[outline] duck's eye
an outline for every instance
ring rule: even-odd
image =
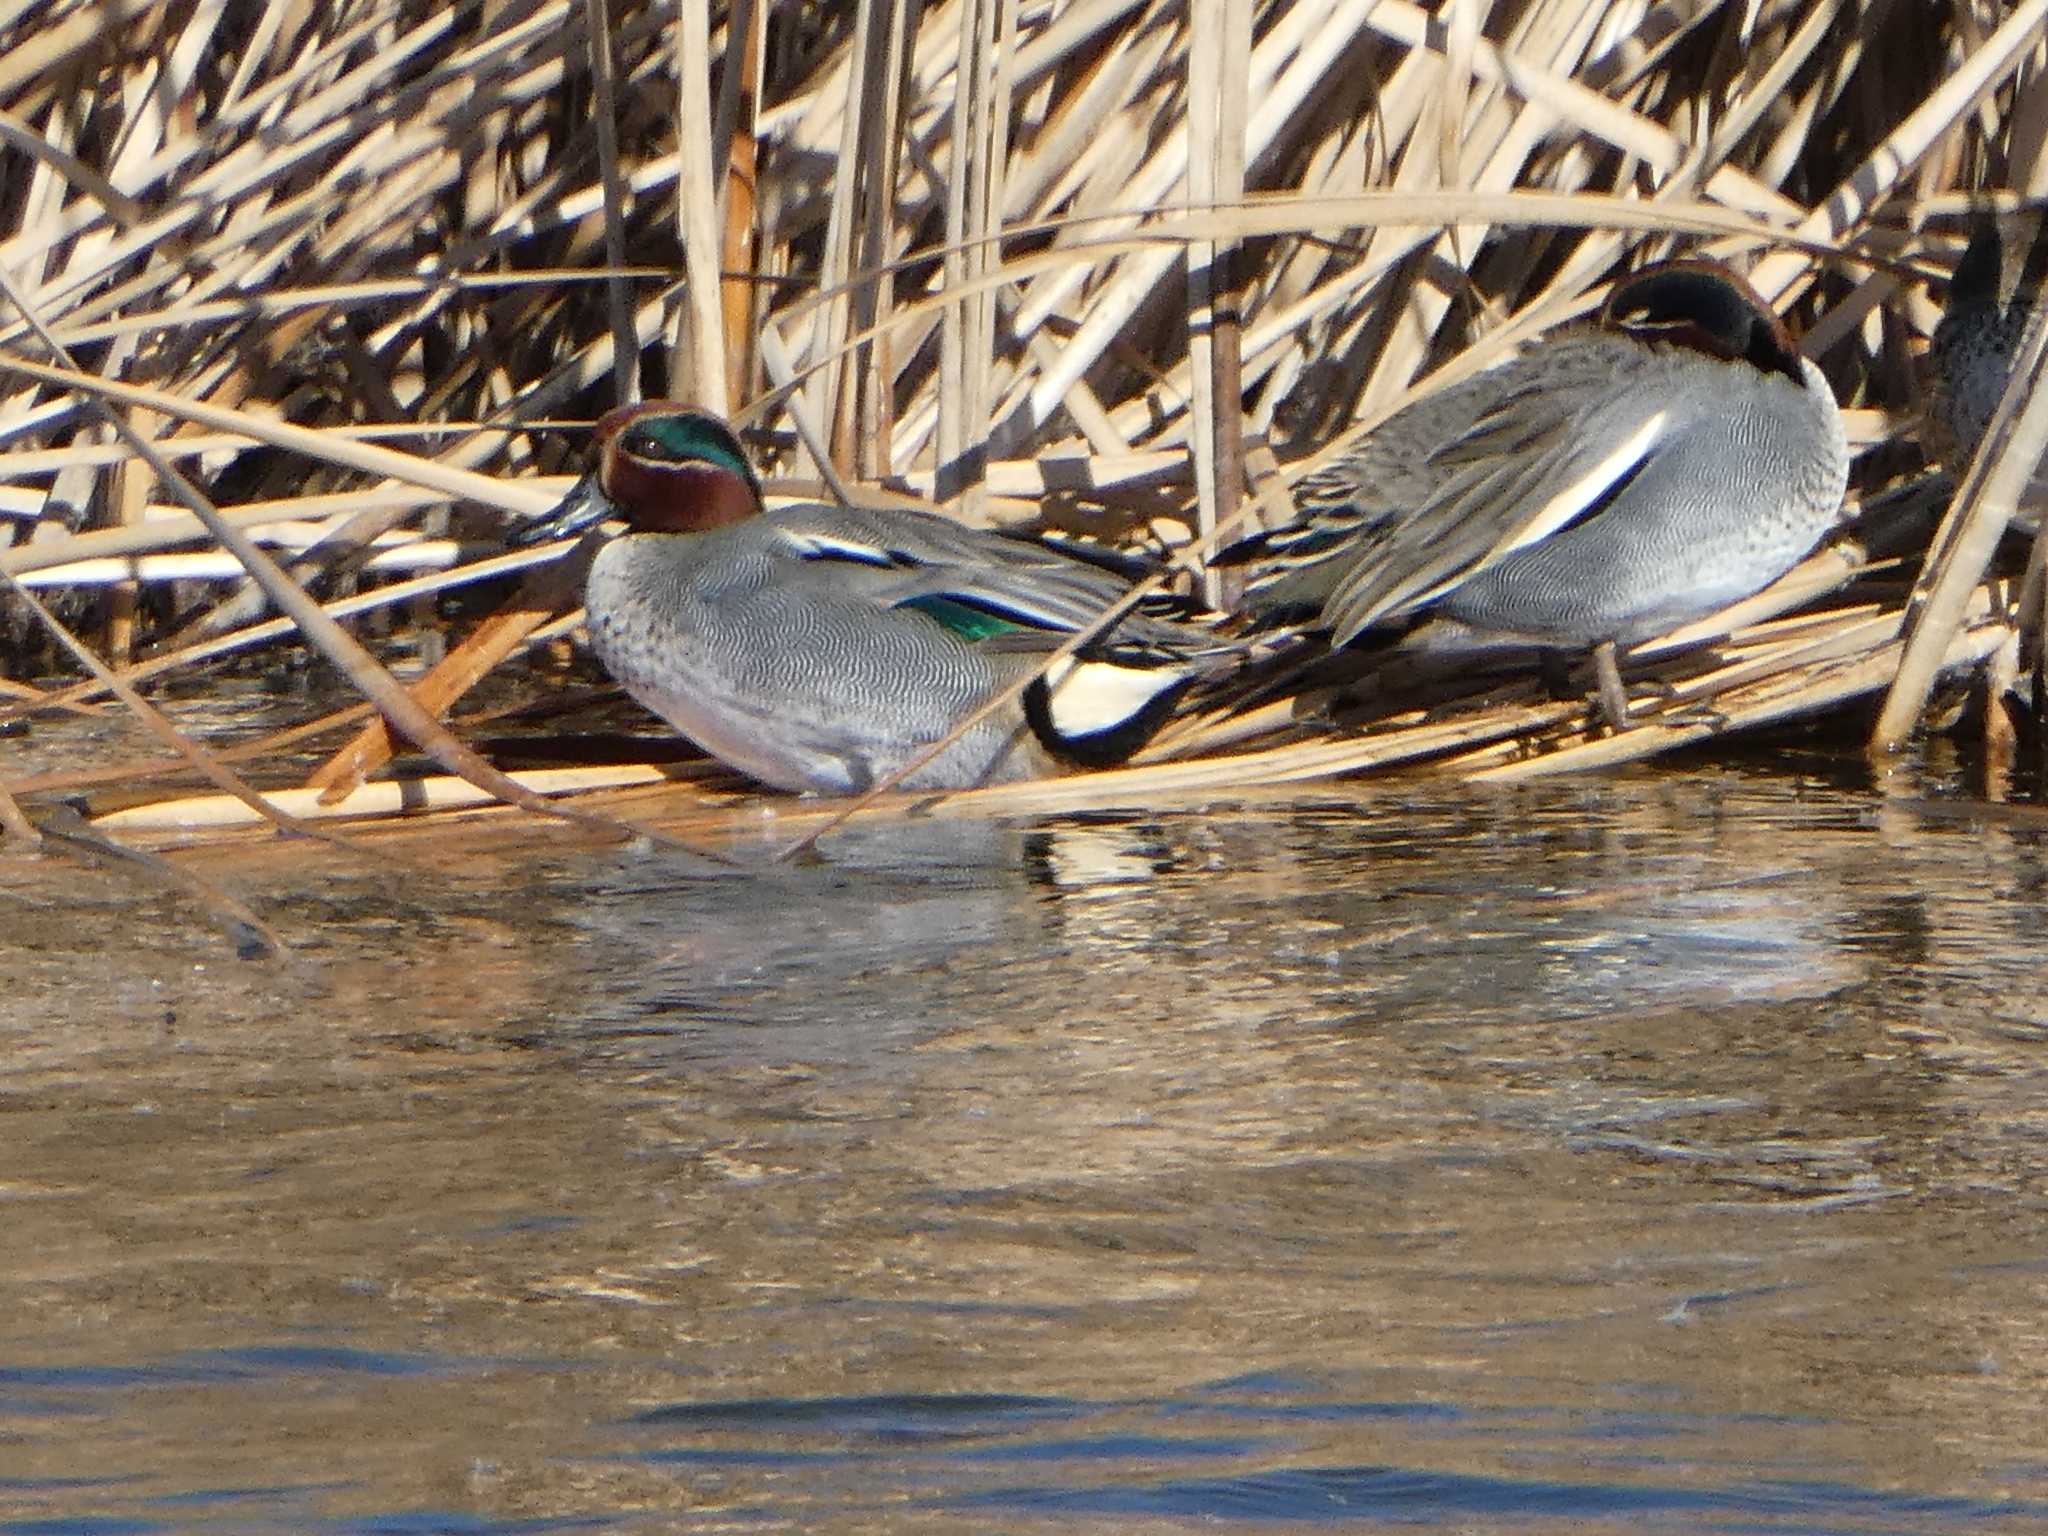
[[[647,426],[635,426],[627,429],[619,441],[620,450],[636,458],[667,462],[681,462],[688,456],[666,441],[656,432]]]

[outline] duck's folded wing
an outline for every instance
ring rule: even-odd
[[[932,515],[888,509],[831,509],[833,515],[810,520],[778,519],[778,533],[789,553],[802,560],[840,566],[839,581],[856,584],[866,600],[885,607],[917,607],[969,638],[980,639],[1010,627],[1065,633],[1092,624],[1127,592],[1132,582],[1122,575],[1041,544],[974,529]]]
[[[1130,589],[1112,578],[1105,584],[1073,581],[1066,573],[1044,581],[991,580],[986,572],[936,568],[897,574],[885,592],[891,607],[918,609],[960,635],[996,650],[1040,653],[1054,648],[1077,630],[1093,627]],[[1198,623],[1159,616],[1151,603],[1143,601],[1090,639],[1083,654],[1164,659],[1235,648]],[[1178,599],[1167,599],[1165,606],[1180,608]]]
[[[1374,624],[1398,620],[1453,592],[1459,585],[1508,556],[1600,514],[1620,498],[1673,426],[1669,400],[1660,389],[1638,387],[1612,370],[1568,369],[1533,373],[1434,457],[1444,476],[1433,496],[1370,542],[1337,585],[1323,611],[1334,644],[1343,645]]]

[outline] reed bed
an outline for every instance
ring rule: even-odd
[[[586,423],[623,397],[685,397],[735,414],[779,494],[930,501],[973,523],[1048,529],[1150,552],[1214,602],[1230,595],[1203,557],[1233,535],[1289,515],[1289,485],[1403,403],[1590,309],[1613,276],[1681,249],[1729,259],[1790,317],[1850,412],[1864,519],[1693,647],[1639,659],[1641,726],[1618,736],[1510,674],[1379,707],[1315,693],[1181,720],[1131,768],[944,798],[948,807],[1009,812],[1137,805],[1401,768],[1494,779],[1597,768],[1799,717],[1844,717],[1890,750],[1916,725],[1939,676],[1975,685],[1992,760],[2010,761],[2018,685],[2038,656],[2041,560],[2001,534],[2048,426],[2017,388],[1977,463],[1927,478],[1918,364],[1969,208],[2048,190],[2048,95],[2039,89],[2048,1],[1649,0],[928,0],[489,0],[485,3],[53,0],[0,9],[0,733],[38,718],[127,709],[158,744],[33,778],[0,765],[0,830],[32,837],[36,795],[91,787],[103,832],[399,814],[473,801],[714,840],[744,788],[715,770],[649,767],[510,777],[442,722],[492,670],[574,631],[574,598],[537,552],[506,553],[502,532],[567,489]],[[271,663],[284,647],[324,656],[363,697],[232,749],[171,726],[149,700]],[[416,743],[444,777],[386,788],[395,741]],[[845,808],[785,808],[788,824],[821,827]],[[553,796],[610,783],[578,810]]]

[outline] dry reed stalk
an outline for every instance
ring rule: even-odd
[[[244,805],[257,818],[270,820],[281,830],[322,838],[346,849],[347,842],[319,830],[304,820],[280,811],[210,751],[179,730],[171,721],[146,701],[85,645],[33,594],[9,577],[0,576],[0,592],[10,591],[78,662],[92,672],[99,682],[115,693],[155,736],[220,791]]]
[[[1189,367],[1193,386],[1191,443],[1197,497],[1196,531],[1204,549],[1218,547],[1218,528],[1237,513],[1243,494],[1243,446],[1240,287],[1236,279],[1236,241],[1193,241],[1187,253]],[[1251,49],[1251,13],[1246,0],[1207,0],[1192,7],[1190,38],[1187,201],[1191,207],[1215,208],[1238,203],[1243,197],[1248,72]],[[1203,576],[1202,596],[1210,607],[1221,604],[1221,581],[1213,570]]]
[[[563,583],[536,578],[522,585],[522,591],[475,629],[409,690],[416,703],[439,719],[472,688],[554,617],[564,603]],[[342,800],[390,761],[398,748],[387,721],[381,715],[368,721],[354,738],[307,777],[304,787],[321,791],[324,804]]]
[[[757,108],[761,81],[761,45],[766,16],[766,0],[736,0],[726,31],[728,38],[739,37],[742,54],[739,68],[723,70],[713,142],[726,150],[720,187],[723,227],[722,325],[727,344],[726,389],[728,402],[751,398],[755,377],[754,332],[759,308],[750,275],[756,267],[757,237],[756,228],[758,140]]]
[[[407,816],[501,805],[502,798],[465,780],[448,776],[363,785],[338,798],[315,786],[273,792],[267,799],[273,808],[298,816],[343,819]],[[248,826],[260,820],[231,796],[185,796],[169,802],[140,805],[106,813],[93,823],[104,831],[193,831]],[[532,794],[557,794],[664,782],[669,776],[647,764],[612,767],[530,771],[514,776]]]
[[[676,65],[680,195],[677,201],[685,274],[682,336],[687,342],[674,347],[679,360],[688,363],[670,392],[724,416],[729,411],[724,296],[719,264],[727,241],[718,216],[718,178],[713,161],[715,101],[706,92],[691,91],[686,83],[711,79],[710,0],[683,0],[676,32]]]
[[[19,793],[74,790],[120,786],[127,790],[158,779],[191,775],[191,764],[181,755],[121,759],[84,768],[72,768],[22,776],[13,783]],[[227,764],[276,756],[296,745],[361,721],[371,713],[370,705],[359,703],[215,752],[217,758]]]
[[[19,848],[33,849],[39,847],[42,840],[40,832],[21,809],[14,791],[4,783],[0,783],[0,842]]]
[[[589,50],[594,98],[592,117],[603,196],[605,269],[614,275],[626,265],[623,214],[626,197],[620,172],[617,133],[618,102],[613,54],[614,38],[608,0],[584,0],[585,40]],[[612,369],[615,396],[621,405],[633,401],[638,394],[630,297],[624,278],[612,275],[605,282],[613,345]],[[701,168],[689,162],[687,135],[678,173],[684,175]],[[686,23],[681,32],[686,38],[689,30]]]
[[[329,618],[341,619],[408,602],[481,580],[529,567],[550,557],[546,550],[497,556],[453,571],[400,582],[321,605]],[[120,670],[116,675],[128,683],[142,683],[299,633],[294,621],[281,617],[172,649]],[[29,697],[37,711],[73,708],[110,690],[90,681]],[[26,712],[22,705],[0,705],[0,723]],[[545,628],[528,638],[538,640],[549,636]]]

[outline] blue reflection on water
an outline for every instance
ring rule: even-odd
[[[676,1402],[644,1410],[625,1424],[669,1442],[617,1458],[682,1474],[800,1470],[813,1497],[840,1481],[840,1508],[867,1503],[885,1491],[936,1514],[1433,1525],[1477,1517],[1573,1522],[1639,1522],[1725,1532],[1915,1532],[2048,1519],[2048,1504],[1880,1491],[1820,1480],[1754,1477],[1754,1468],[1627,1452],[1625,1446],[1713,1435],[1725,1419],[1753,1423],[1763,1416],[1529,1409],[1489,1410],[1425,1401],[1332,1400],[1310,1379],[1260,1374],[1163,1400],[1096,1401],[1000,1394],[894,1394]],[[1304,1452],[1273,1433],[1218,1434],[1218,1419],[1269,1425],[1381,1421],[1453,1446],[1462,1439],[1511,1433],[1614,1446],[1598,1463],[1602,1478],[1488,1477],[1402,1464],[1245,1467]],[[1000,1469],[1029,1470],[1039,1481],[988,1485],[982,1479]],[[1161,1475],[1189,1462],[1215,1468],[1199,1476]],[[1207,1431],[1174,1435],[1174,1423],[1209,1419]],[[1702,1473],[1698,1486],[1671,1480],[1686,1469]]]
[[[1478,1477],[1373,1465],[1349,1468],[1286,1469],[1240,1476],[1073,1488],[1041,1487],[1002,1489],[945,1501],[946,1507],[1158,1518],[1360,1521],[1400,1524],[1436,1523],[1452,1514],[1583,1520],[1628,1520],[1686,1515],[1716,1517],[1704,1528],[1721,1531],[1845,1530],[1836,1521],[1853,1520],[1855,1530],[1923,1529],[1925,1520],[2001,1522],[2048,1519],[2048,1504],[1889,1494],[1825,1483],[1764,1483],[1726,1489]],[[1910,1525],[1872,1524],[1888,1517],[1909,1521]],[[1805,1523],[1789,1526],[1772,1517],[1789,1517]]]

